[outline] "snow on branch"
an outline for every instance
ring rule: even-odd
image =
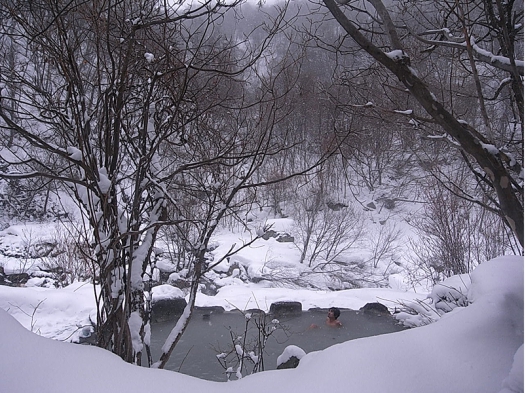
[[[402,50],[398,49],[399,50],[395,50],[385,53],[387,56],[396,62],[400,62],[405,61],[410,57]]]
[[[473,38],[471,40],[472,47],[476,56],[481,60],[485,62],[493,65],[498,68],[511,72],[512,70],[512,63],[510,58],[502,56],[495,55],[489,51],[483,49],[476,44]],[[519,72],[522,77],[524,74],[524,62],[520,60],[514,59],[514,62]]]
[[[437,140],[441,140],[449,143],[456,147],[461,148],[461,145],[457,142],[452,139],[448,134],[445,133],[441,135],[429,135],[425,137],[426,139]]]
[[[70,146],[66,148],[66,152],[69,154],[69,158],[75,161],[81,161],[83,156],[82,151],[76,147]]]
[[[499,69],[509,72],[513,72],[513,61],[516,68],[520,75],[524,76],[524,63],[522,60],[514,59],[513,60],[507,57],[493,54],[493,53],[482,48],[478,45],[473,36],[470,43],[473,50],[473,53],[478,60],[491,65]],[[467,43],[463,38],[460,42],[447,31],[443,36],[447,38],[447,41],[437,40],[431,40],[423,38],[424,35],[433,34],[437,32],[435,31],[429,31],[417,34],[413,34],[414,37],[427,44],[435,46],[440,46],[464,50],[467,50]],[[446,32],[437,30],[439,32]]]
[[[500,152],[500,151],[497,147],[492,144],[481,143],[482,148],[484,149],[491,154],[495,156],[497,156]]]
[[[409,116],[413,114],[413,110],[394,110],[393,112],[395,113]]]

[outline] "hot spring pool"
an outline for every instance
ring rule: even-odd
[[[264,352],[264,370],[276,369],[277,358],[288,345],[295,345],[303,349],[306,353],[327,348],[331,345],[354,339],[400,331],[406,328],[398,324],[392,317],[371,315],[358,311],[342,310],[339,319],[344,325],[340,329],[324,326],[327,310],[311,310],[295,316],[278,316],[279,324],[268,340]],[[195,310],[187,329],[165,368],[207,380],[218,381],[227,381],[225,370],[219,362],[216,355],[222,352],[228,352],[232,347],[232,337],[244,336],[246,318],[239,312],[210,313],[209,311]],[[159,359],[160,349],[171,330],[175,326],[175,322],[152,323],[152,338],[151,343],[153,359]],[[249,324],[247,342],[254,341],[259,333],[253,321],[259,317],[255,314]],[[244,376],[250,373],[251,366],[242,372]],[[312,329],[308,328],[314,323],[320,328]],[[270,326],[272,318],[268,316],[266,321]],[[227,365],[235,366],[231,362]]]

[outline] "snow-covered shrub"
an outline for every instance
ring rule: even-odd
[[[435,309],[442,311],[446,313],[458,307],[464,307],[468,306],[468,300],[467,296],[471,281],[470,274],[462,274],[460,275],[453,276],[434,286],[430,295]]]
[[[429,295],[426,299],[413,302],[400,303],[400,311],[395,314],[395,318],[408,327],[414,327],[426,325],[432,323],[441,318],[442,315],[459,307],[467,307],[469,303],[467,295],[471,282],[469,274],[463,274],[450,277],[442,282],[435,285]]]
[[[432,306],[431,302],[428,298],[424,300],[417,300],[413,302],[399,302],[399,311],[394,314],[394,317],[404,325],[408,327],[415,327],[427,325],[434,322],[440,318],[441,314]],[[397,306],[395,310],[398,310]]]
[[[235,375],[237,379],[241,379],[244,375],[256,373],[264,370],[264,354],[267,341],[272,334],[278,329],[284,329],[279,320],[275,319],[263,312],[250,313],[238,310],[244,315],[245,320],[244,331],[239,334],[231,330],[229,331],[231,340],[229,348],[225,350],[218,348],[216,358],[224,369],[228,380],[230,380],[232,375]]]

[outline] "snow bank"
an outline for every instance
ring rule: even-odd
[[[228,311],[237,309],[241,310],[255,308],[268,312],[272,303],[282,301],[296,301],[301,302],[303,311],[312,308],[322,308],[335,307],[358,310],[367,303],[380,302],[393,309],[401,301],[413,301],[417,299],[424,299],[427,295],[382,288],[369,288],[334,291],[316,291],[305,289],[277,288],[266,288],[260,284],[245,284],[222,287],[214,297],[199,293],[196,300],[196,306],[202,307],[213,306],[221,306]]]
[[[493,294],[511,294],[518,297],[523,304],[523,290],[524,262],[523,257],[517,256],[503,256],[494,259],[477,267],[472,274],[472,285],[468,294],[469,300],[473,302],[485,296],[489,296]]]
[[[509,374],[505,379],[503,383],[503,389],[498,393],[523,393],[524,389],[524,350],[522,345],[518,350],[515,355],[513,365]]]
[[[0,286],[0,308],[7,311],[21,323],[27,329],[45,337],[67,341],[76,341],[84,328],[91,326],[91,321],[96,321],[96,310],[93,285],[84,283],[75,283],[61,289],[54,289],[35,287],[14,287]]]

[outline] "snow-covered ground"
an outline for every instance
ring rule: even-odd
[[[96,308],[92,284],[76,283],[62,289],[34,287],[16,287],[0,286],[0,307],[16,318],[24,327],[42,336],[65,341],[77,341],[82,332],[82,327],[91,325],[90,321],[96,321]],[[254,284],[224,286],[216,296],[197,295],[196,307],[221,306],[226,310],[238,309],[245,310],[256,308],[268,311],[272,302],[281,301],[301,301],[304,311],[313,308],[327,308],[333,306],[357,310],[369,302],[380,302],[392,308],[399,306],[399,302],[426,298],[423,294],[385,289],[360,289],[337,291],[317,291],[283,288],[262,288]],[[167,297],[176,297],[179,292],[160,291],[156,298]]]
[[[174,372],[142,368],[123,363],[118,357],[97,348],[69,344],[87,333],[96,316],[94,289],[90,283],[77,282],[58,290],[44,277],[34,277],[23,287],[0,286],[0,310],[0,336],[0,393],[28,392],[117,392],[172,391],[174,386],[183,390],[243,392],[284,391],[320,392],[325,390],[367,392],[523,392],[523,257],[509,256],[481,264],[472,275],[454,276],[431,292],[430,287],[409,282],[401,267],[388,261],[380,263],[370,277],[380,277],[383,286],[333,291],[328,289],[338,284],[329,270],[321,273],[299,262],[300,251],[294,243],[260,239],[216,267],[206,278],[218,292],[213,296],[198,293],[196,306],[222,306],[225,310],[258,308],[267,311],[272,303],[278,301],[300,301],[304,309],[336,307],[358,309],[370,302],[381,302],[393,310],[403,303],[410,303],[419,314],[396,314],[410,327],[436,321],[428,325],[397,333],[349,341],[303,357],[298,369],[270,371],[248,376],[239,381],[218,383],[201,380]],[[42,245],[55,241],[56,224],[20,224],[0,232],[0,264],[7,274],[36,271],[43,258],[27,256],[42,254]],[[214,238],[216,259],[228,252],[233,244],[241,245],[264,224],[271,224],[274,231],[294,234],[293,219],[276,219],[263,215],[252,219],[249,230],[220,230]],[[380,222],[390,220],[405,226],[404,217],[393,218],[394,212],[370,212],[365,218],[368,236],[384,227]],[[153,297],[177,297],[183,294],[179,288],[163,285],[154,290]],[[366,249],[356,245],[349,260],[360,262],[369,259]],[[169,258],[161,259],[157,266],[169,269]]]
[[[429,293],[423,285],[415,288],[408,285],[401,274],[392,274],[382,282],[389,282],[389,288],[379,288],[375,287],[334,291],[326,288],[337,285],[330,270],[321,272],[299,263],[300,252],[293,242],[278,242],[274,237],[267,240],[259,239],[249,247],[243,248],[236,254],[222,262],[205,276],[219,292],[212,297],[199,292],[195,306],[222,306],[226,311],[235,309],[244,310],[256,308],[268,311],[272,303],[279,301],[300,301],[303,309],[337,307],[358,310],[368,302],[381,302],[392,310],[404,302],[425,299]],[[96,307],[93,285],[83,282],[76,282],[62,289],[56,289],[50,280],[38,269],[44,258],[19,257],[24,254],[38,254],[40,245],[55,241],[54,237],[59,224],[43,224],[28,223],[11,226],[0,233],[0,263],[6,274],[21,273],[31,273],[44,276],[32,278],[23,288],[0,286],[0,308],[6,310],[28,329],[45,337],[61,340],[77,342],[85,326],[91,326],[91,321],[96,321]],[[294,233],[294,220],[287,218],[279,219],[269,218],[265,212],[261,217],[253,217],[250,230],[219,230],[213,240],[215,247],[213,254],[216,259],[229,252],[232,245],[240,247],[251,239],[252,234],[264,225],[270,225],[273,230],[279,233]],[[180,297],[182,293],[178,288],[163,284],[153,292],[153,298]],[[156,263],[164,270],[175,269],[168,258],[162,258]],[[365,251],[356,247],[352,252],[352,258],[359,260],[366,258]],[[383,272],[388,268],[384,265],[379,265],[377,270]],[[310,286],[305,290],[301,285]],[[180,276],[176,272],[172,277]],[[374,226],[370,219],[369,225]]]
[[[9,313],[22,320],[25,325],[32,319],[21,311],[31,315],[32,311],[45,294],[33,317],[34,327],[41,333],[71,316],[89,314],[89,288],[79,285],[60,290],[28,288],[1,288],[1,308],[8,308],[10,313],[0,310],[1,392],[100,392],[160,392],[177,390],[197,392],[320,392],[328,390],[347,392],[445,392],[500,393],[523,392],[523,257],[507,256],[483,263],[473,272],[468,294],[468,306],[456,308],[432,324],[396,333],[354,340],[305,355],[296,369],[269,371],[248,376],[238,381],[221,383],[205,381],[170,371],[142,368],[125,363],[120,358],[99,348],[75,345],[42,337],[21,326]],[[337,305],[350,307],[374,297],[388,298],[384,290],[374,294],[374,290],[352,290],[331,294],[302,291],[287,291],[276,288],[268,292],[255,293],[254,288],[237,286],[220,292],[214,303],[210,297],[200,297],[201,304],[242,303],[256,297],[270,301],[282,298],[303,301],[303,307]]]

